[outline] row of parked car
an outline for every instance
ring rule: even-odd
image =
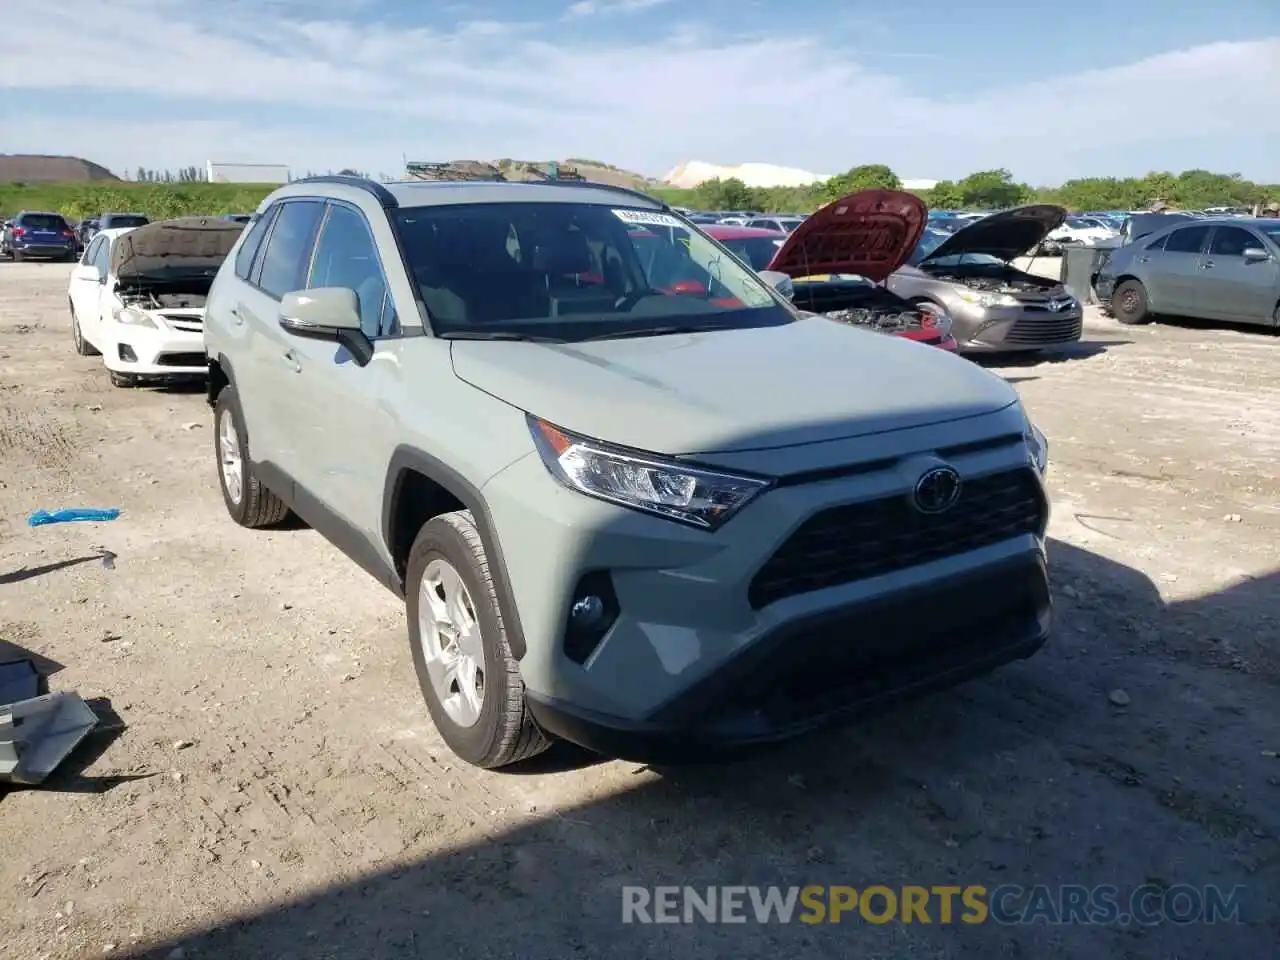
[[[12,218],[0,221],[0,256],[17,261],[30,257],[73,261],[81,254],[99,231],[143,226],[151,222],[148,216],[138,213],[105,213],[81,219],[73,226],[62,214],[46,211],[22,211]],[[221,218],[241,223],[248,222],[248,214],[229,214]]]

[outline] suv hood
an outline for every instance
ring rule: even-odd
[[[857,274],[879,284],[907,260],[922,235],[927,219],[927,207],[918,197],[901,191],[874,189],[850,194],[821,208],[805,220],[791,233],[775,255],[768,269],[785,273],[794,278],[827,274]]]
[[[134,228],[118,238],[112,247],[110,269],[122,285],[207,275],[211,280],[243,231],[243,225],[215,217],[189,217],[153,223]]]
[[[942,257],[979,253],[991,255],[1008,262],[1024,254],[1064,223],[1067,213],[1066,208],[1048,204],[1034,204],[992,214],[958,230],[941,243],[924,262]]]
[[[573,432],[610,443],[665,455],[724,453],[823,442],[961,419],[1002,409],[1017,399],[1007,382],[970,362],[937,349],[817,317],[773,327],[562,344],[456,340],[451,343],[453,366],[458,378],[516,407]]]

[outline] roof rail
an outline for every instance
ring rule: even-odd
[[[575,178],[560,180],[554,179],[531,181],[525,181],[530,183],[559,185],[607,190],[658,203],[663,210],[670,211],[671,207],[661,198],[634,189],[596,181]]]
[[[366,178],[352,175],[332,174],[314,176],[291,181],[287,186],[302,184],[319,184],[323,183],[345,185],[364,190],[373,195],[384,208],[395,208],[399,205],[397,199],[384,185]]]

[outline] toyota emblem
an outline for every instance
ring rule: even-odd
[[[914,487],[912,499],[916,509],[925,514],[940,514],[952,508],[960,497],[962,481],[957,471],[947,466],[940,466],[929,469],[921,476]]]
[[[1049,303],[1048,307],[1051,312],[1060,312],[1063,308],[1063,303],[1055,300]]]

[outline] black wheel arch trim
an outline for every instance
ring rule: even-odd
[[[394,519],[404,477],[409,472],[416,472],[436,483],[451,494],[472,513],[486,553],[512,655],[518,661],[524,657],[527,648],[499,537],[487,504],[479,489],[455,470],[433,456],[409,445],[400,445],[394,452],[389,463],[384,488],[382,514],[382,537],[389,550],[395,542]],[[404,572],[397,570],[397,574],[403,582]]]
[[[224,385],[234,388],[236,380],[231,360],[223,354],[217,357],[208,356],[209,375],[206,388],[206,399],[209,406],[213,407],[216,403],[218,394]],[[212,370],[215,366],[220,370],[225,383],[220,383],[218,378],[212,375]]]

